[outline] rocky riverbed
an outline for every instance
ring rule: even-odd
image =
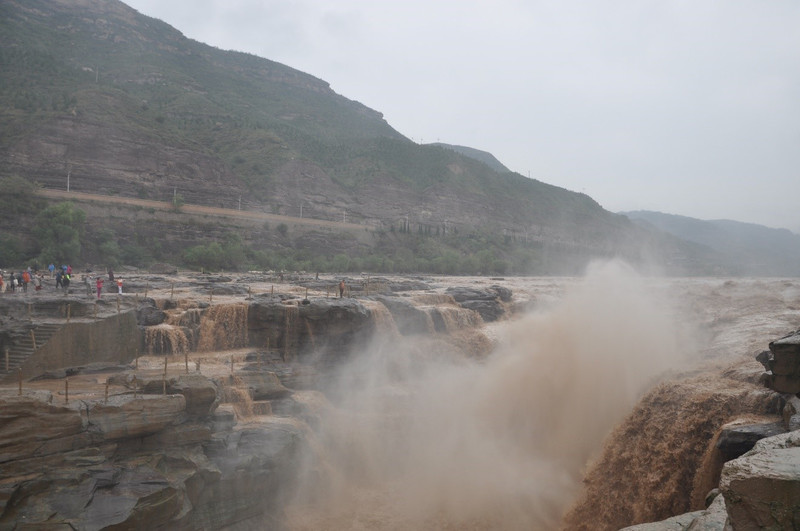
[[[754,358],[768,343],[799,327],[800,281],[773,279],[641,279],[622,266],[612,264],[581,278],[420,278],[345,276],[346,296],[338,299],[339,276],[235,274],[125,273],[125,294],[101,299],[77,291],[66,295],[52,291],[0,297],[0,347],[16,353],[26,337],[53,332],[4,375],[0,440],[0,525],[9,529],[35,523],[57,529],[149,528],[180,529],[498,529],[558,528],[565,510],[589,529],[614,529],[704,507],[655,499],[656,485],[638,484],[639,499],[627,499],[627,507],[650,506],[613,519],[591,504],[596,492],[609,492],[616,480],[590,468],[585,490],[580,485],[588,462],[602,468],[618,434],[611,429],[631,423],[656,383],[662,399],[682,384],[726,371],[713,400],[742,406],[713,411],[713,421],[704,423],[698,448],[686,448],[686,468],[719,470],[723,461],[702,460],[724,425],[755,414],[780,422],[781,393],[764,388],[759,379],[764,369]],[[751,397],[761,410],[748,412],[744,395]]]

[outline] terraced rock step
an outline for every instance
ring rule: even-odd
[[[15,342],[11,347],[7,349],[7,364],[5,352],[0,353],[0,376],[6,375],[15,371],[38,349],[47,343],[50,339],[63,325],[55,323],[41,323],[32,328],[33,336],[29,334],[23,336]]]

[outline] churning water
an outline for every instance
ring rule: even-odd
[[[327,394],[333,402],[320,426],[314,452],[309,453],[297,499],[287,512],[290,529],[556,529],[566,509],[576,497],[587,462],[598,453],[604,439],[662,374],[682,363],[686,355],[685,329],[676,325],[674,308],[661,291],[655,292],[627,266],[614,262],[593,266],[582,281],[574,283],[562,298],[517,320],[506,322],[497,332],[494,353],[482,360],[437,351],[435,342],[405,338],[376,343],[342,368]]]

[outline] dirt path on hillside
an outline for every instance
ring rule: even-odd
[[[189,204],[184,204],[178,208],[181,212],[204,215],[222,216],[242,219],[261,220],[276,223],[284,223],[298,225],[303,225],[351,231],[369,228],[369,226],[343,222],[286,216],[253,211],[229,209]],[[61,190],[41,189],[36,193],[41,196],[53,199],[120,204],[150,208],[166,211],[174,210],[172,204],[165,202],[126,197],[90,194],[81,192],[69,192]]]

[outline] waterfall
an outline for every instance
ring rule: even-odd
[[[295,305],[286,305],[284,319],[284,338],[283,353],[282,357],[284,361],[291,361],[297,356],[297,321],[299,317],[299,308]]]
[[[247,419],[254,417],[254,407],[252,398],[248,389],[245,387],[234,385],[225,385],[221,387],[222,402],[232,404],[237,417],[241,419]]]
[[[453,332],[464,329],[480,327],[483,323],[481,316],[476,311],[455,306],[438,306],[433,309],[436,313],[438,318],[443,323],[444,331],[449,332]]]
[[[148,354],[181,354],[190,351],[190,343],[182,329],[168,324],[162,324],[145,328],[145,345]]]
[[[620,421],[655,377],[682,360],[676,347],[675,331],[663,305],[651,298],[632,271],[617,264],[598,269],[548,312],[508,322],[500,344],[489,357],[480,361],[449,356],[429,340],[423,342],[409,336],[391,343],[382,342],[352,356],[339,373],[336,389],[331,395],[337,413],[322,419],[320,435],[329,463],[337,469],[333,478],[313,478],[314,489],[324,484],[329,503],[320,505],[318,528],[425,529],[556,529],[564,511],[580,489],[582,471],[613,426]],[[452,314],[454,327],[465,324]],[[311,529],[292,522],[291,529]],[[429,303],[430,295],[416,301]]]
[[[248,343],[248,306],[245,302],[235,304],[223,304],[210,307],[203,313],[200,324],[197,351],[210,351],[227,350],[246,347]]]
[[[585,492],[565,517],[564,528],[578,530],[613,530],[638,523],[657,521],[679,514],[705,508],[703,502],[708,491],[718,483],[722,462],[714,443],[722,425],[738,417],[760,411],[766,413],[774,398],[772,393],[753,383],[726,378],[720,369],[693,378],[662,383],[646,395],[629,415],[612,433],[601,456],[594,463],[584,478]],[[752,359],[746,359],[740,365],[753,364]]]
[[[400,333],[390,311],[381,302],[364,300],[362,304],[370,310],[374,327],[375,334],[380,338],[386,340],[395,340],[400,337]]]

